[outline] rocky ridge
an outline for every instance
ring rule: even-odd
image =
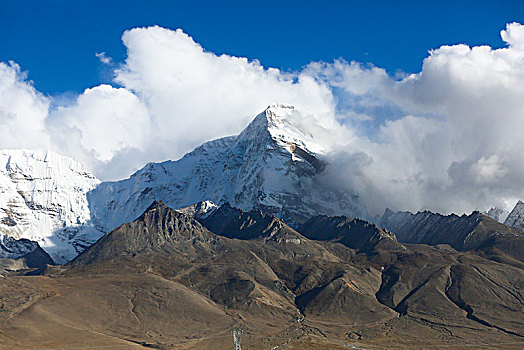
[[[396,236],[391,232],[384,230],[373,224],[360,219],[351,219],[345,216],[329,217],[325,215],[319,215],[312,218],[299,227],[298,231],[302,233],[310,239],[340,243],[350,248],[365,252],[371,252],[380,249],[386,249],[393,250],[406,248],[399,243]]]
[[[419,212],[415,214],[408,212],[393,212],[387,208],[381,220],[381,226],[395,233],[399,241],[404,243],[431,244],[429,245],[448,244],[458,250],[473,250],[481,248],[491,239],[497,236],[512,237],[524,237],[524,232],[512,227],[504,225],[493,219],[479,212],[474,212],[469,215],[465,214],[461,216],[453,214],[447,216],[427,211]]]

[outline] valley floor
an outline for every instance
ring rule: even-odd
[[[198,293],[179,283],[146,272],[142,273],[103,274],[87,274],[83,276],[10,276],[0,279],[0,349],[233,349],[232,328],[242,324],[241,344],[243,349],[445,349],[523,349],[524,340],[521,336],[515,335],[471,321],[455,325],[408,315],[370,324],[350,325],[307,317],[303,320],[266,315],[228,311]]]

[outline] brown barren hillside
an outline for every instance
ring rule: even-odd
[[[49,266],[42,275],[29,276],[33,270],[5,271],[0,281],[0,349],[94,349],[98,348],[215,349],[233,349],[233,329],[239,334],[242,349],[432,349],[460,349],[483,348],[518,349],[524,347],[524,271],[519,267],[490,259],[486,252],[459,252],[447,245],[399,244],[394,236],[375,227],[337,218],[316,220],[326,227],[325,236],[311,232],[297,232],[278,219],[259,212],[244,213],[231,207],[211,214],[225,224],[215,231],[207,218],[207,227],[191,217],[156,202],[134,222],[123,225],[109,233],[67,265]],[[347,238],[366,233],[364,250],[349,248]],[[504,249],[497,251],[499,257],[504,254]]]

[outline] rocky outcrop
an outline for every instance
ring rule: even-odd
[[[0,235],[0,258],[24,261],[23,265],[29,268],[40,268],[44,267],[48,264],[52,265],[55,263],[52,259],[36,242],[25,239],[15,239],[6,235]]]
[[[193,249],[207,250],[206,246],[216,237],[192,217],[178,212],[168,207],[162,202],[154,201],[141,216],[131,223],[126,223],[105,235],[71,262],[71,266],[86,265],[96,262],[101,262],[117,258],[133,257],[152,254],[165,255],[175,254],[186,255],[196,254]]]

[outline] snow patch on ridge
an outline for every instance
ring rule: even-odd
[[[496,207],[492,207],[486,212],[484,212],[485,215],[501,223],[504,223],[509,214],[509,212],[502,209]]]
[[[192,217],[196,219],[203,219],[207,217],[212,214],[219,207],[211,201],[207,200],[206,201],[202,201],[186,207],[177,209],[175,210]]]

